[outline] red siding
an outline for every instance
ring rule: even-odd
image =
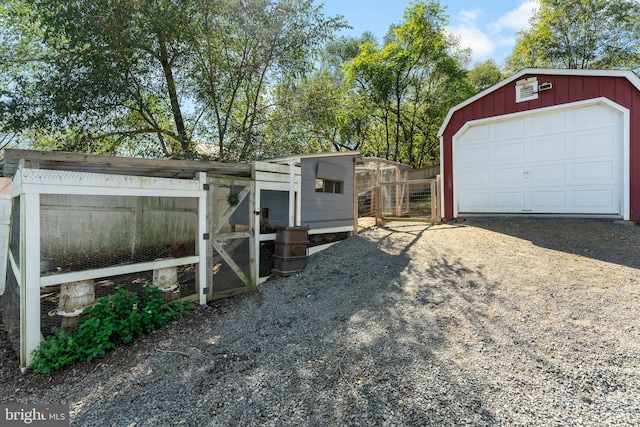
[[[640,91],[627,79],[622,77],[565,75],[526,74],[519,78],[537,77],[539,83],[551,82],[553,86],[551,90],[540,92],[538,100],[515,103],[515,80],[482,97],[454,112],[443,133],[444,195],[445,218],[453,218],[453,212],[452,137],[467,121],[499,116],[507,114],[596,98],[604,97],[631,110],[630,149],[630,220],[640,221]]]

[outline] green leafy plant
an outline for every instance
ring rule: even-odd
[[[99,299],[94,306],[84,311],[75,328],[70,332],[59,330],[42,342],[34,352],[31,366],[36,372],[49,373],[79,361],[90,361],[121,345],[129,343],[139,336],[159,328],[189,312],[190,304],[179,301],[166,305],[159,289],[146,282],[141,301],[137,295],[118,286],[114,294]]]
[[[39,347],[34,353],[34,358],[30,367],[37,372],[46,373],[50,373],[63,367],[74,363],[81,357],[81,353],[79,345],[74,338],[69,332],[62,330],[56,330],[54,335],[49,336],[46,340],[42,341]]]
[[[239,194],[237,193],[230,193],[227,197],[227,201],[230,207],[231,206],[236,206],[239,202]]]

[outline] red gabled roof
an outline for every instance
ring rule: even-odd
[[[518,72],[463,102],[451,108],[438,132],[438,136],[442,137],[452,117],[456,111],[460,110],[478,100],[495,91],[500,88],[518,80],[525,75],[530,75],[534,74],[547,75],[597,77],[621,77],[625,78],[640,91],[640,78],[631,71],[625,70],[589,70],[567,69],[545,69],[527,68]]]

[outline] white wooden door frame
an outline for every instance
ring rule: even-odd
[[[261,192],[263,190],[279,191],[288,193],[288,226],[299,226],[301,223],[301,194],[302,190],[301,179],[301,167],[293,160],[288,160],[285,164],[277,163],[259,162],[257,161],[253,163],[254,189],[254,201],[253,210],[254,216],[253,225],[255,234],[254,247],[254,251],[257,255],[256,261],[254,267],[254,276],[259,279],[259,271],[260,267],[259,263],[260,245],[260,241],[270,241],[275,239],[274,234],[260,234]]]

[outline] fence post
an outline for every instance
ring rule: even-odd
[[[20,315],[20,366],[23,371],[29,366],[32,360],[32,352],[39,346],[41,338],[40,305],[40,201],[40,193],[25,193],[23,188],[20,195],[20,276],[20,302],[21,306]]]
[[[437,222],[441,222],[442,218],[441,217],[441,205],[440,182],[440,175],[437,175],[432,185],[432,218]]]

